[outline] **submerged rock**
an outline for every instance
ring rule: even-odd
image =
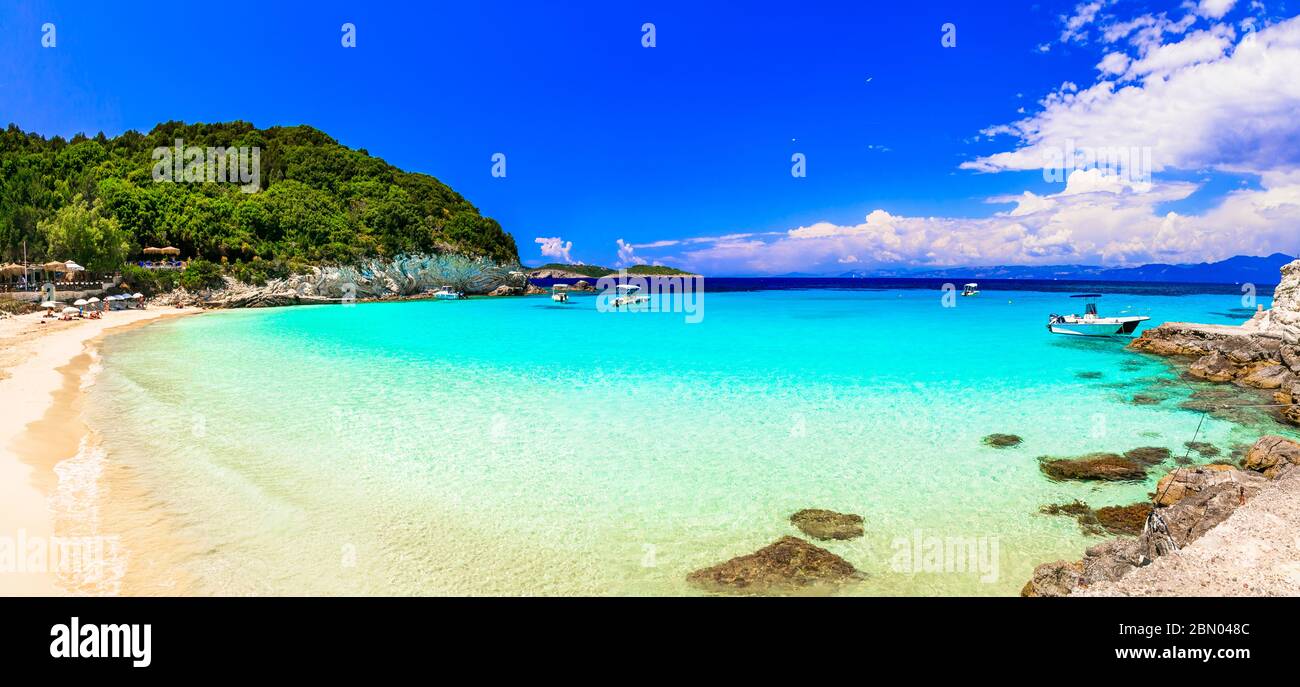
[[[1244,466],[1247,470],[1258,472],[1268,479],[1275,479],[1285,472],[1291,470],[1293,465],[1300,465],[1300,444],[1287,438],[1276,435],[1269,435],[1261,438],[1249,449],[1246,455]]]
[[[1209,458],[1221,455],[1222,451],[1216,446],[1208,442],[1188,441],[1183,444],[1188,448],[1197,453],[1202,457]]]
[[[750,554],[740,556],[720,564],[690,573],[687,577],[688,582],[712,591],[750,593],[785,592],[820,586],[831,586],[862,579],[864,575],[841,557],[796,537],[785,536],[770,545]]]
[[[1148,502],[1142,502],[1123,506],[1108,506],[1095,510],[1095,517],[1101,527],[1112,534],[1133,535],[1140,535],[1144,525],[1153,508],[1152,504]]]
[[[1101,379],[1104,375],[1098,371],[1078,371],[1074,375],[1080,379],[1090,380]]]
[[[985,436],[981,441],[986,445],[999,448],[1015,447],[1022,443],[1022,439],[1019,435],[995,433]]]
[[[1172,457],[1172,453],[1170,449],[1162,447],[1140,447],[1124,452],[1123,457],[1148,465],[1156,465],[1164,462]]]
[[[1136,405],[1156,405],[1167,399],[1166,397],[1148,394],[1136,394],[1131,397],[1131,402]]]
[[[1081,501],[1076,500],[1068,504],[1052,504],[1041,507],[1040,512],[1047,515],[1068,516],[1076,519],[1082,532],[1086,535],[1099,535],[1105,532],[1090,506]]]
[[[804,509],[793,514],[790,519],[795,526],[807,535],[820,540],[843,540],[864,536],[863,517],[855,514],[847,514],[821,509]]]
[[[1111,453],[1094,453],[1076,458],[1055,459],[1050,457],[1040,457],[1040,469],[1052,480],[1080,480],[1125,481],[1141,480],[1146,478],[1146,468],[1135,460]]]

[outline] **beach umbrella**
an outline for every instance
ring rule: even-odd
[[[87,299],[87,303],[97,303],[101,301],[102,300],[97,297],[93,297],[93,295],[91,298]]]
[[[76,314],[81,313],[79,309],[75,307],[65,307],[62,312],[65,314]]]
[[[78,299],[72,303],[75,306],[83,306],[88,304],[88,301],[84,299]]]
[[[144,297],[142,293],[136,292],[138,293],[134,293],[131,297],[135,299],[139,299]]]
[[[40,304],[40,308],[53,308],[58,307],[61,303],[54,301],[45,301]]]
[[[70,260],[63,264],[65,264],[66,269],[68,272],[83,271],[86,269],[73,261]]]

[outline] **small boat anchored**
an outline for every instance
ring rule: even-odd
[[[1101,294],[1080,294],[1071,296],[1073,298],[1087,299],[1084,316],[1051,314],[1047,326],[1050,333],[1083,336],[1110,336],[1131,335],[1140,323],[1151,318],[1147,316],[1102,317],[1097,314],[1096,300],[1100,298]]]
[[[978,295],[980,292],[978,283],[968,283],[964,285],[961,295],[969,297]]]
[[[640,293],[641,289],[640,285],[631,285],[625,284],[615,286],[618,294],[613,300],[612,304],[615,309],[635,307],[649,303],[650,297]]]
[[[455,300],[462,299],[465,297],[463,293],[455,290],[449,285],[444,285],[435,290],[432,294],[435,299],[444,300]]]
[[[551,300],[558,303],[567,303],[569,299],[568,289],[567,285],[561,284],[556,284],[551,287]]]

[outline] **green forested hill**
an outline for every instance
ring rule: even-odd
[[[307,126],[256,128],[249,123],[193,124],[168,121],[146,134],[130,131],[116,137],[45,138],[11,125],[0,134],[0,259],[20,259],[24,238],[31,259],[75,259],[93,269],[107,269],[138,256],[141,247],[175,245],[185,256],[232,264],[269,260],[282,265],[343,263],[362,257],[450,251],[507,262],[519,261],[514,238],[452,189],[431,176],[405,172],[362,150],[347,149],[324,133]],[[238,183],[158,183],[152,178],[154,148],[173,146],[178,137],[187,146],[257,146],[260,150],[260,190],[244,193]]]

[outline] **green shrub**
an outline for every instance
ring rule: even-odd
[[[189,291],[198,291],[203,289],[220,287],[223,283],[221,266],[216,263],[199,258],[193,258],[181,273],[178,280],[179,285]]]

